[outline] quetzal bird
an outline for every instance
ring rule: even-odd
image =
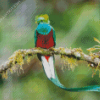
[[[46,14],[42,15],[44,14],[40,15],[39,15],[35,17],[35,20],[38,25],[35,31],[34,37],[35,43],[35,47],[40,47],[46,49],[48,49],[52,47],[55,47],[56,43],[56,37],[54,28],[50,25],[49,16]],[[61,84],[57,76],[56,71],[54,67],[54,61],[55,63],[54,59],[54,55],[52,56],[48,55],[44,56],[46,55],[37,54],[38,57],[41,62],[42,62],[43,68],[48,79],[52,82],[57,86],[60,88],[64,89],[65,90],[74,92],[85,91],[96,91],[100,92],[100,86],[97,85],[84,87],[78,88],[67,88],[63,85]]]

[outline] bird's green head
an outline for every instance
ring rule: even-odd
[[[46,14],[40,14],[42,15],[37,15],[35,18],[35,23],[39,24],[39,23],[43,22],[41,23],[45,23],[49,24],[50,23],[49,18],[50,17]]]

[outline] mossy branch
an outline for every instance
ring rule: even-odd
[[[0,73],[1,73],[3,78],[7,78],[7,71],[9,70],[11,73],[14,72],[20,68],[21,69],[23,69],[22,66],[25,62],[29,63],[31,60],[31,56],[32,58],[35,54],[39,53],[43,55],[61,55],[61,59],[63,59],[65,65],[66,63],[69,67],[70,65],[71,70],[72,69],[74,68],[72,67],[77,65],[76,62],[76,61],[81,60],[86,61],[91,68],[97,70],[95,71],[99,70],[100,73],[100,51],[95,53],[91,53],[93,52],[91,51],[100,50],[100,45],[95,45],[93,48],[86,49],[91,52],[89,53],[91,54],[87,55],[84,53],[83,52],[81,48],[75,48],[73,49],[69,48],[71,49],[61,47],[57,48],[44,49],[40,48],[26,49],[22,50],[24,49],[19,49],[19,50],[14,52],[14,53],[9,59],[9,60],[0,66]],[[94,38],[94,41],[98,42],[100,44],[100,41],[98,39]],[[94,72],[93,75],[95,74]]]
[[[29,58],[31,57],[38,53],[45,55],[53,55],[53,54],[57,55],[61,55],[62,56],[60,57],[65,59],[66,57],[68,58],[72,58],[78,60],[82,60],[88,62],[88,64],[89,64],[91,68],[96,68],[94,69],[98,68],[99,70],[100,66],[100,52],[96,53],[91,53],[88,55],[87,55],[84,53],[83,52],[81,48],[75,48],[73,49],[69,48],[71,49],[60,47],[61,48],[56,48],[44,49],[40,48],[26,49],[21,49],[15,52],[14,53],[9,59],[9,60],[0,66],[0,71],[1,75],[3,72],[5,76],[5,73],[7,73],[7,70],[10,70],[11,72],[17,69],[17,68],[19,64],[20,69],[22,69],[22,65],[24,64],[25,58],[27,62],[30,62],[31,59]],[[17,67],[14,67],[15,66]]]

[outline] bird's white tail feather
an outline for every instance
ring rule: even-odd
[[[46,74],[49,79],[51,78],[55,78],[54,67],[53,56],[50,56],[48,60],[48,62],[45,57],[46,56],[41,56],[42,63]]]
[[[52,78],[55,78],[55,74],[54,67],[54,60],[53,56],[50,56],[49,60],[49,64],[51,72]]]

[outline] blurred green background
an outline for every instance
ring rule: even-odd
[[[41,14],[48,14],[50,19],[50,24],[54,27],[56,34],[56,39],[57,43],[56,47],[60,47],[77,48],[81,47],[84,52],[88,54],[89,52],[86,51],[86,49],[91,47],[97,44],[93,39],[93,37],[95,37],[100,40],[100,17],[99,0],[25,0],[21,1],[15,0],[0,0],[0,65],[6,61],[13,53],[16,50],[21,49],[25,49],[34,48],[34,31],[37,26],[34,19],[36,15]],[[11,74],[9,73],[7,81],[0,76],[0,100],[99,100],[100,98],[100,93],[94,92],[68,92],[61,89],[56,86],[51,82],[49,81],[43,71],[41,62],[35,57],[34,58],[30,64],[26,64],[23,66],[24,72],[20,71],[21,74],[19,76],[16,74]],[[78,66],[76,67],[74,71],[68,70],[66,65],[66,70],[62,70],[63,65],[62,64],[59,56],[55,56],[55,65],[60,81],[67,87],[80,87],[90,85],[100,85],[100,80],[98,71],[97,73],[92,79],[92,69],[87,66],[87,63],[83,62],[79,62]]]

